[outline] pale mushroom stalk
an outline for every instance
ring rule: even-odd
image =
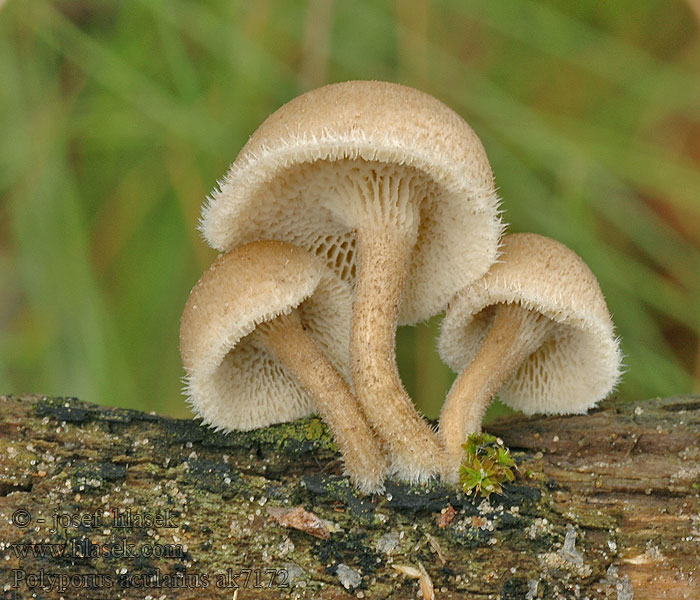
[[[497,304],[492,324],[477,354],[469,365],[456,379],[447,397],[440,416],[439,432],[445,446],[446,458],[446,470],[445,477],[449,482],[457,480],[463,453],[462,446],[470,434],[480,432],[482,420],[489,405],[496,393],[513,375],[524,361],[543,344],[554,329],[554,322],[540,313],[527,310],[517,303]]]
[[[276,111],[253,133],[204,209],[201,228],[209,244],[223,252],[254,239],[275,239],[291,242],[320,258],[339,278],[353,288],[353,313],[348,352],[354,392],[371,426],[387,442],[393,470],[402,480],[423,481],[441,472],[439,438],[414,407],[397,374],[394,345],[397,324],[419,323],[441,312],[455,293],[483,275],[496,258],[502,227],[498,214],[498,199],[486,153],[474,130],[457,114],[435,98],[417,90],[387,82],[355,81],[328,85],[297,97]]]
[[[186,390],[193,408],[206,424],[228,431],[247,430],[293,420],[317,411],[330,427],[344,459],[346,471],[355,487],[367,492],[380,492],[389,466],[381,441],[375,436],[349,386],[349,350],[352,292],[351,287],[337,278],[317,257],[293,245],[277,241],[262,240],[240,246],[219,257],[192,289],[183,312],[180,330],[180,350],[186,374]]]
[[[408,261],[415,238],[415,233],[398,232],[385,229],[359,230],[356,235],[358,251],[358,270],[353,307],[353,320],[351,336],[351,369],[356,396],[365,413],[372,416],[371,421],[379,436],[386,440],[389,446],[393,470],[402,478],[411,481],[420,481],[439,472],[441,451],[437,438],[427,422],[420,417],[401,382],[396,365],[395,342],[398,315],[408,267]]]
[[[350,390],[348,385],[305,329],[297,309],[258,326],[252,335],[256,336],[283,366],[314,399],[315,408],[331,431],[344,459],[347,473],[355,486],[365,492],[376,492],[382,489],[387,467],[379,442],[375,437]]]
[[[519,233],[505,236],[501,244],[501,257],[482,278],[459,291],[448,305],[438,341],[438,351],[443,360],[460,374],[449,394],[440,418],[439,431],[447,449],[445,478],[452,481],[458,477],[461,455],[460,448],[470,433],[477,432],[486,407],[497,391],[502,403],[527,413],[563,414],[584,413],[613,390],[620,375],[621,356],[612,321],[602,292],[595,276],[581,258],[560,242],[535,234]]]
[[[400,478],[412,481],[423,481],[440,472],[442,452],[437,437],[428,424],[418,413],[402,385],[396,364],[395,345],[396,330],[412,252],[418,239],[419,207],[427,191],[425,181],[414,173],[406,172],[389,165],[369,164],[361,168],[355,166],[340,179],[335,190],[340,200],[335,209],[342,220],[356,223],[357,271],[354,294],[350,349],[351,371],[356,396],[374,430],[388,443],[392,469]]]

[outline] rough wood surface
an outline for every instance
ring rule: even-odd
[[[492,495],[488,502],[439,486],[412,488],[389,481],[385,495],[362,498],[349,487],[325,427],[316,417],[244,434],[226,435],[200,427],[195,421],[176,420],[125,410],[104,408],[65,398],[0,397],[0,599],[212,598],[424,598],[449,598],[501,599],[576,598],[629,600],[700,598],[700,396],[650,400],[633,406],[609,403],[588,416],[510,419],[488,427],[512,448],[521,473],[503,496]]]

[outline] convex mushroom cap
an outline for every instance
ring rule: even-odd
[[[218,258],[192,289],[182,316],[180,335],[181,356],[186,372],[186,389],[194,410],[206,424],[225,430],[250,430],[311,415],[315,410],[312,398],[257,337],[250,335],[257,327],[299,307],[310,334],[339,371],[347,377],[349,361],[348,353],[351,293],[349,288],[330,273],[318,259],[293,245],[270,241],[262,241],[242,246]]]
[[[499,202],[488,157],[477,135],[457,113],[429,94],[398,84],[375,81],[351,81],[324,86],[295,98],[268,117],[252,135],[204,207],[200,228],[210,246],[223,252],[242,243],[262,238],[288,241],[325,257],[343,279],[354,279],[356,258],[353,231],[363,224],[380,226],[385,220],[402,227],[415,228],[408,275],[401,302],[400,322],[413,324],[440,313],[454,293],[484,273],[495,260],[502,227],[497,212]]]
[[[366,492],[381,491],[388,465],[381,448],[341,373],[347,374],[351,294],[349,286],[337,278],[319,259],[292,245],[273,241],[259,241],[239,247],[218,258],[193,288],[183,314],[180,332],[181,355],[186,372],[186,388],[195,411],[205,422],[219,429],[246,430],[302,417],[316,410],[327,423],[345,460],[345,467],[354,485]]]
[[[209,244],[221,250],[262,237],[289,241],[323,258],[339,277],[354,286],[353,317],[351,340],[351,372],[356,395],[372,425],[388,443],[395,471],[406,480],[423,480],[435,473],[440,446],[426,422],[418,416],[401,384],[395,364],[395,333],[397,322],[414,323],[440,312],[453,294],[486,271],[495,258],[502,227],[497,212],[498,201],[489,164],[481,142],[463,119],[435,98],[411,88],[384,82],[358,81],[325,86],[296,98],[271,115],[252,136],[203,210],[202,230]]]
[[[479,429],[482,413],[495,391],[506,404],[527,414],[537,413],[558,414],[584,412],[610,393],[620,377],[621,355],[613,324],[597,279],[582,259],[560,242],[535,234],[513,234],[503,237],[501,257],[485,276],[459,292],[447,308],[438,342],[438,351],[443,360],[457,372],[462,372],[448,396],[440,418],[440,429],[453,449],[465,442],[464,437]],[[458,411],[468,406],[468,413]]]

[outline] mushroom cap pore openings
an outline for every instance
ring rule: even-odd
[[[301,417],[313,412],[313,404],[309,396],[253,336],[248,336],[258,324],[271,320],[298,307],[304,317],[308,316],[309,333],[329,355],[334,366],[346,372],[351,293],[347,286],[337,285],[319,260],[304,250],[283,242],[259,241],[239,247],[218,258],[193,289],[183,314],[180,333],[180,349],[186,372],[185,387],[195,412],[208,423],[224,429],[250,429]],[[318,293],[320,297],[316,304],[314,296]]]
[[[438,341],[438,351],[445,362],[456,371],[461,371],[471,362],[487,334],[498,304],[518,303],[526,309],[543,314],[555,323],[553,332],[537,351],[533,352],[501,390],[500,397],[504,402],[524,412],[562,413],[583,412],[610,393],[618,381],[621,367],[621,355],[611,319],[598,282],[588,267],[574,252],[555,240],[534,234],[510,234],[503,239],[502,256],[486,275],[457,294],[447,310]]]
[[[337,186],[336,165],[357,165],[360,178],[377,165],[389,165],[413,178],[419,177],[427,183],[419,201],[418,243],[414,249],[401,310],[401,322],[417,322],[441,311],[451,294],[485,272],[495,257],[498,239],[502,231],[492,173],[484,148],[472,128],[456,113],[431,95],[393,83],[370,81],[353,81],[326,86],[299,96],[272,114],[254,133],[239,154],[218,190],[214,191],[203,210],[201,229],[208,243],[221,251],[260,237],[282,239],[310,249],[315,235],[342,235],[359,225],[347,216],[349,199],[328,186]],[[435,272],[445,281],[435,285]],[[443,268],[446,263],[460,266],[450,269]]]

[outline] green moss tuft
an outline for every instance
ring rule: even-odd
[[[510,454],[509,449],[505,447],[501,439],[487,433],[471,434],[466,443],[462,446],[466,454],[460,468],[460,481],[466,494],[482,495],[487,498],[493,493],[504,494],[502,485],[506,482],[513,482],[515,478],[513,470],[517,468]]]

